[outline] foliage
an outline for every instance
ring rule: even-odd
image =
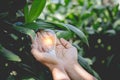
[[[64,38],[73,42],[73,44],[78,50],[79,54],[79,58],[78,60],[81,65],[89,72],[100,80],[102,80],[99,78],[101,77],[103,80],[114,80],[119,78],[119,75],[113,73],[119,72],[118,73],[120,72],[119,61],[120,56],[118,53],[120,52],[119,49],[120,43],[119,45],[120,36],[119,38],[120,30],[120,15],[119,17],[120,12],[118,8],[119,6],[120,5],[107,4],[103,4],[103,0],[53,0],[49,1],[43,0],[33,0],[35,1],[29,0],[0,0],[0,25],[1,29],[0,30],[0,34],[1,38],[0,39],[0,72],[0,76],[1,74],[0,79],[3,80],[52,80],[52,78],[51,74],[47,68],[43,65],[37,62],[34,59],[30,52],[31,40],[30,38],[34,38],[35,36],[36,31],[40,29],[49,29],[47,28],[54,30],[59,38],[63,37]],[[91,68],[93,68],[101,75],[99,76],[95,71]],[[113,72],[112,76],[108,76],[112,74]],[[85,57],[87,58],[83,58],[83,56]]]
[[[119,78],[119,75],[113,73],[118,73],[120,72],[120,68],[119,65],[120,61],[119,59],[120,57],[119,52],[120,52],[118,48],[120,47],[119,41],[120,39],[119,34],[120,36],[120,23],[119,25],[120,18],[119,13],[120,15],[119,4],[114,4],[113,0],[66,0],[63,2],[61,2],[65,0],[60,0],[55,1],[53,0],[53,2],[48,3],[48,5],[46,9],[44,10],[42,18],[48,20],[46,21],[59,22],[63,22],[69,24],[71,24],[75,26],[79,29],[83,31],[86,35],[88,39],[89,43],[89,47],[87,47],[79,41],[79,38],[75,37],[73,39],[74,45],[78,48],[80,55],[85,56],[90,65],[91,63],[92,65],[92,66],[100,75],[103,80],[113,80]]]
[[[38,19],[39,16],[45,6],[46,2],[46,0],[35,0],[31,2],[31,0],[26,1],[24,0],[18,0],[20,1],[12,0],[1,0],[0,3],[0,28],[1,26],[0,33],[0,37],[1,35],[0,42],[0,58],[1,62],[0,64],[1,66],[0,71],[1,69],[0,76],[1,74],[0,79],[5,80],[45,80],[52,79],[50,72],[48,72],[49,70],[41,64],[35,61],[33,57],[30,53],[31,47],[30,49],[31,42],[30,38],[34,38],[35,36],[35,32],[39,29],[47,29],[47,28],[55,30],[56,33],[58,37],[63,37],[69,39],[75,36],[77,37],[78,36],[80,40],[88,45],[88,43],[87,39],[85,35],[81,30],[76,28],[76,27],[69,24],[66,24],[58,22],[48,22],[45,20]],[[84,67],[90,71],[94,71],[91,69],[91,70],[87,67],[90,67],[84,59],[80,59],[81,63],[83,66],[86,65],[88,65]],[[64,34],[69,35],[65,37],[63,36]],[[81,62],[86,62],[86,64],[84,63]],[[100,77],[98,76],[97,76],[95,77]],[[94,76],[94,73],[93,74]]]

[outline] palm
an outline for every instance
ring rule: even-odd
[[[62,59],[64,61],[77,61],[77,52],[76,48],[72,46],[69,48],[65,48],[64,46],[60,45],[56,47],[56,51],[58,55],[59,53],[59,55]]]
[[[32,47],[32,51],[33,55],[37,60],[46,65],[52,64],[56,64],[58,61],[58,59],[55,53],[55,51],[53,47],[55,46],[53,45],[49,46],[45,44],[44,43],[42,39],[46,37],[46,33],[43,33],[45,34],[41,36],[40,32],[38,32],[36,36],[36,38],[33,42]]]
[[[53,34],[48,35],[46,32],[38,32],[36,36],[36,38],[33,42],[32,47],[32,53],[35,58],[39,61],[47,66],[50,66],[52,64],[54,65],[59,63],[62,62],[64,63],[65,61],[68,62],[77,61],[77,52],[76,48],[71,45],[70,43],[63,39],[64,40],[57,41],[57,43],[55,46],[52,42],[48,41],[50,42],[48,46],[48,44],[43,44],[45,43],[44,40],[45,38],[46,40],[46,36],[48,38],[49,36],[53,37]],[[58,44],[60,45],[57,45]]]

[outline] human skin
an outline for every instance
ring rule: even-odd
[[[79,63],[78,64],[77,57],[77,53],[78,53],[76,48],[72,46],[69,42],[62,38],[63,39],[60,39],[61,46],[60,47],[62,48],[55,48],[58,50],[57,53],[61,53],[62,52],[64,56],[63,58],[62,56],[62,60],[63,60],[65,64],[64,65],[65,70],[68,74],[69,77],[73,80],[96,80],[95,77],[94,77],[90,74],[84,69],[83,69]]]
[[[47,32],[40,31],[42,32],[37,32],[37,34],[35,40],[32,40],[32,51],[31,49],[32,54],[35,58],[35,59],[43,64],[49,68],[53,76],[53,79],[56,80],[70,80],[70,79],[67,74],[63,66],[63,62],[59,55],[57,54],[51,54],[47,52],[49,49],[55,47],[53,46],[50,47],[40,42],[44,41],[41,39],[43,39],[48,36]],[[54,35],[50,33],[49,36],[53,36]]]
[[[36,39],[34,40],[32,40],[32,49],[31,51],[36,60],[40,62],[49,68],[53,76],[53,79],[56,80],[96,80],[93,76],[83,69],[79,64],[77,60],[77,53],[78,53],[76,48],[69,43],[69,42],[62,38],[59,41],[56,37],[57,41],[56,42],[55,48],[53,48],[54,46],[55,45],[48,46],[44,44],[43,43],[43,39],[50,36],[53,37],[55,36],[50,32],[44,31],[39,31],[41,32],[37,32]],[[55,50],[55,54],[50,54],[48,51],[51,49],[53,49]]]

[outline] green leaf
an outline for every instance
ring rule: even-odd
[[[24,10],[25,22],[27,22],[29,17],[28,18],[29,14],[28,4],[26,4],[24,8]]]
[[[62,23],[51,23],[58,26],[57,27],[61,28],[62,29],[66,29],[70,31],[70,29],[68,28],[69,27]]]
[[[83,57],[79,55],[78,57],[78,61],[80,65],[84,68],[90,73],[98,79],[96,80],[101,80],[100,76],[94,71],[85,59],[84,57],[83,59]]]
[[[116,35],[116,31],[112,29],[110,30],[105,31],[105,34]]]
[[[54,25],[48,23],[43,21],[41,21],[34,23],[35,22],[25,24],[24,27],[32,29],[36,31],[39,29],[40,29],[53,28],[54,30]]]
[[[36,31],[38,30],[40,26],[36,23],[32,22],[33,23],[28,23],[23,26],[26,28],[32,29]]]
[[[21,62],[21,58],[12,52],[6,49],[0,45],[0,55],[4,57],[6,59],[12,61]]]
[[[73,37],[73,36],[72,32],[68,31],[58,31],[56,34],[58,38],[62,38],[69,39]]]
[[[72,25],[68,24],[60,23],[56,23],[58,24],[62,26],[63,26],[69,30],[70,30],[79,36],[83,42],[87,44],[89,46],[88,40],[87,39],[84,33],[79,29]]]
[[[79,29],[72,25],[68,24],[63,24],[69,27],[68,28],[79,36],[83,42],[87,44],[89,46],[88,40],[87,39],[84,33]]]
[[[116,16],[117,12],[118,14],[119,8],[119,4],[118,4],[114,6],[112,10],[114,14],[112,15]]]
[[[93,12],[85,11],[84,14],[81,15],[81,20],[85,20],[91,17],[94,13]]]
[[[113,24],[113,29],[118,30],[119,32],[120,28],[120,19],[116,20]]]
[[[84,0],[77,0],[80,5],[83,6],[84,4]]]
[[[40,75],[39,77],[36,72],[31,68],[32,67],[26,64],[20,63],[19,66],[21,68],[28,72],[32,75],[31,78],[32,76],[37,80],[39,80]]]
[[[8,80],[15,80],[15,77],[13,75],[9,75],[7,79]]]
[[[69,4],[71,0],[64,0],[65,4],[68,5]]]
[[[28,18],[29,18],[27,22],[32,22],[39,17],[39,16],[43,10],[44,6],[45,8],[46,0],[34,0],[30,9],[29,15]]]
[[[35,34],[34,30],[20,26],[13,26],[14,29],[22,33],[30,36],[32,40],[35,39],[36,32]]]

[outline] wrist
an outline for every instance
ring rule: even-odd
[[[75,64],[76,65],[79,65],[78,61],[66,61],[64,65],[64,68],[68,70],[69,68],[73,68]]]
[[[62,61],[59,61],[55,64],[49,64],[48,67],[50,70],[51,71],[52,71],[56,68],[60,69],[64,69]]]
[[[56,80],[70,80],[70,78],[68,76],[62,63],[61,64],[53,65],[52,64],[49,68],[53,76],[53,79]]]
[[[83,68],[82,67],[78,62],[75,62],[71,64],[70,62],[70,64],[65,66],[65,69],[67,73],[72,80],[76,80],[80,79],[85,80],[96,80],[95,77],[94,77],[90,74]],[[73,73],[74,73],[74,74],[73,75]]]
[[[64,69],[64,67],[60,66],[62,65],[56,64],[58,65],[51,65],[48,67],[52,73],[55,69],[65,70]]]
[[[71,71],[75,69],[76,68],[74,67],[79,65],[80,66],[78,62],[77,61],[75,62],[71,62],[64,64],[65,71],[69,73],[69,71]]]
[[[57,65],[50,69],[51,73],[52,71],[53,79],[56,80],[70,80],[70,79],[67,74],[63,66]]]

